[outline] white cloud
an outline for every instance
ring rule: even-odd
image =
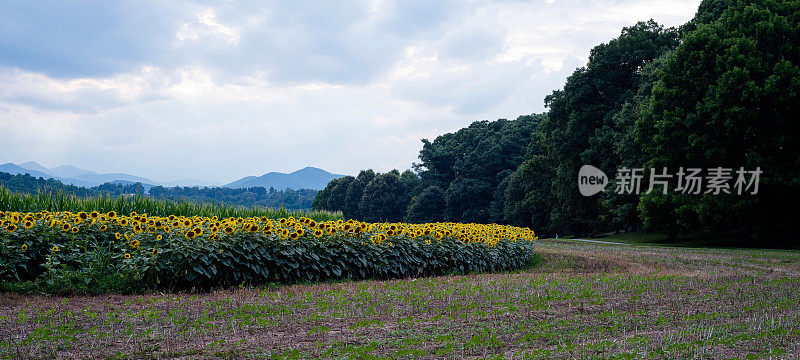
[[[543,111],[543,97],[562,86],[567,76],[587,59],[591,47],[617,36],[622,27],[652,18],[669,26],[682,24],[692,16],[699,1],[572,1],[436,3],[375,0],[312,7],[281,2],[269,5],[228,2],[211,6],[180,2],[167,12],[175,21],[158,20],[153,34],[137,27],[133,36],[151,41],[136,46],[154,51],[120,68],[114,54],[88,51],[115,72],[95,73],[85,69],[72,73],[68,64],[81,62],[78,52],[62,64],[37,65],[40,59],[0,64],[0,162],[37,160],[47,166],[70,164],[99,171],[123,171],[160,180],[199,178],[223,182],[268,171],[292,171],[310,164],[340,173],[355,174],[359,169],[370,168],[380,171],[408,168],[421,148],[420,140],[459,129],[476,120],[506,118]]]
[[[252,27],[257,25],[264,20],[264,16],[258,15],[252,15],[247,18],[245,23],[239,26],[223,24],[218,18],[216,11],[212,8],[206,8],[198,13],[195,19],[191,22],[183,23],[176,33],[175,38],[180,42],[195,41],[214,41],[221,40],[225,42],[229,45],[238,45],[240,38],[242,29],[246,27]]]

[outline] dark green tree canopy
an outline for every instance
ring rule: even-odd
[[[416,195],[422,190],[421,187],[422,185],[420,177],[416,173],[409,169],[404,171],[400,175],[401,180],[404,182],[409,193],[409,197],[412,197]]]
[[[355,178],[352,176],[346,176],[338,179],[334,187],[331,188],[330,195],[327,201],[327,208],[332,211],[340,211],[344,209],[345,203],[345,197],[351,183],[355,181]]]
[[[425,138],[414,171],[382,173],[365,184],[358,211],[374,220],[400,219],[404,215],[407,221],[504,222],[532,228],[543,234],[565,233],[583,236],[609,231],[648,229],[675,235],[680,232],[697,231],[731,234],[752,238],[789,239],[800,230],[797,223],[800,194],[800,121],[795,120],[800,109],[800,0],[703,0],[694,18],[679,28],[665,28],[651,20],[623,28],[619,36],[590,50],[588,63],[569,76],[563,88],[544,98],[548,114],[521,116],[515,120],[477,121],[460,130],[439,136],[431,142]],[[673,173],[682,167],[762,168],[760,192],[757,196],[663,194],[659,192],[637,195],[615,194],[613,181],[618,167],[668,167]],[[577,172],[583,164],[598,166],[612,181],[604,192],[588,198],[580,194],[577,185]],[[317,194],[328,203],[335,203],[336,183]]]
[[[599,167],[607,173],[613,173],[621,161],[611,146],[619,131],[613,117],[636,93],[642,81],[642,73],[646,66],[661,55],[678,45],[678,32],[674,29],[666,29],[651,20],[623,29],[619,37],[592,49],[589,62],[586,66],[577,70],[568,78],[563,90],[556,91],[544,100],[550,109],[547,119],[542,125],[544,152],[556,166],[550,168],[553,172],[549,175],[553,178],[551,188],[554,198],[550,219],[554,228],[576,233],[581,235],[595,232],[601,228],[599,199],[590,197],[583,197],[578,193],[576,181],[579,168],[585,164],[592,164]],[[548,161],[539,161],[531,164],[542,164]]]
[[[438,222],[445,221],[445,195],[443,190],[436,186],[429,186],[411,200],[404,221],[411,223]]]
[[[693,167],[762,168],[761,193],[754,197],[715,195],[694,196],[670,194],[666,196],[654,195],[643,197],[639,207],[647,224],[653,228],[670,232],[674,236],[678,230],[692,230],[702,223],[704,229],[714,231],[740,231],[755,237],[780,237],[797,231],[796,221],[790,219],[800,195],[800,123],[796,120],[800,107],[800,1],[759,0],[750,1],[712,2],[708,14],[699,14],[695,30],[686,34],[681,44],[658,71],[658,77],[653,86],[649,107],[638,122],[639,138],[649,159],[648,165],[655,167]],[[710,15],[722,12],[716,20]]]
[[[423,139],[423,148],[419,154],[420,163],[413,165],[420,174],[423,186],[437,186],[446,192],[446,211],[449,218],[456,221],[485,223],[491,220],[491,204],[496,187],[504,178],[498,178],[498,174],[506,170],[514,170],[523,161],[527,146],[534,131],[545,115],[519,116],[516,120],[478,121],[456,132],[439,136],[432,142]]]
[[[344,203],[342,211],[343,211],[343,216],[348,219],[362,219],[364,215],[360,213],[359,205],[364,189],[370,181],[374,179],[376,175],[373,170],[369,169],[370,170],[362,170],[356,178],[350,184],[345,195]]]
[[[379,174],[371,181],[367,185],[364,190],[359,206],[364,221],[377,222],[397,222],[402,221],[409,201],[405,184],[396,173],[390,172],[383,174]]]

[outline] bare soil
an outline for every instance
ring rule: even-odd
[[[0,358],[18,359],[127,358],[135,359],[264,358],[585,359],[800,359],[800,251],[671,248],[545,240],[537,242],[537,251],[545,261],[536,267],[515,273],[462,275],[431,278],[227,289],[204,294],[161,294],[58,297],[0,294]]]

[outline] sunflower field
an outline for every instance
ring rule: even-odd
[[[320,221],[304,217],[269,218],[255,217],[150,216],[133,212],[124,216],[113,212],[0,212],[0,278],[5,282],[46,281],[53,286],[68,277],[73,281],[97,282],[114,281],[124,287],[184,289],[247,284],[282,283],[344,279],[382,279],[517,269],[523,267],[533,256],[535,233],[528,229],[491,224],[430,223],[426,224],[376,223],[336,220]]]

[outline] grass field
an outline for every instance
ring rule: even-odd
[[[0,355],[5,358],[141,358],[149,359],[240,358],[414,358],[547,359],[797,359],[800,353],[800,251],[700,249],[582,243],[571,241],[540,240],[536,245],[541,263],[522,272],[383,281],[372,281],[225,290],[202,294],[152,294],[136,296],[52,297],[0,294]]]

